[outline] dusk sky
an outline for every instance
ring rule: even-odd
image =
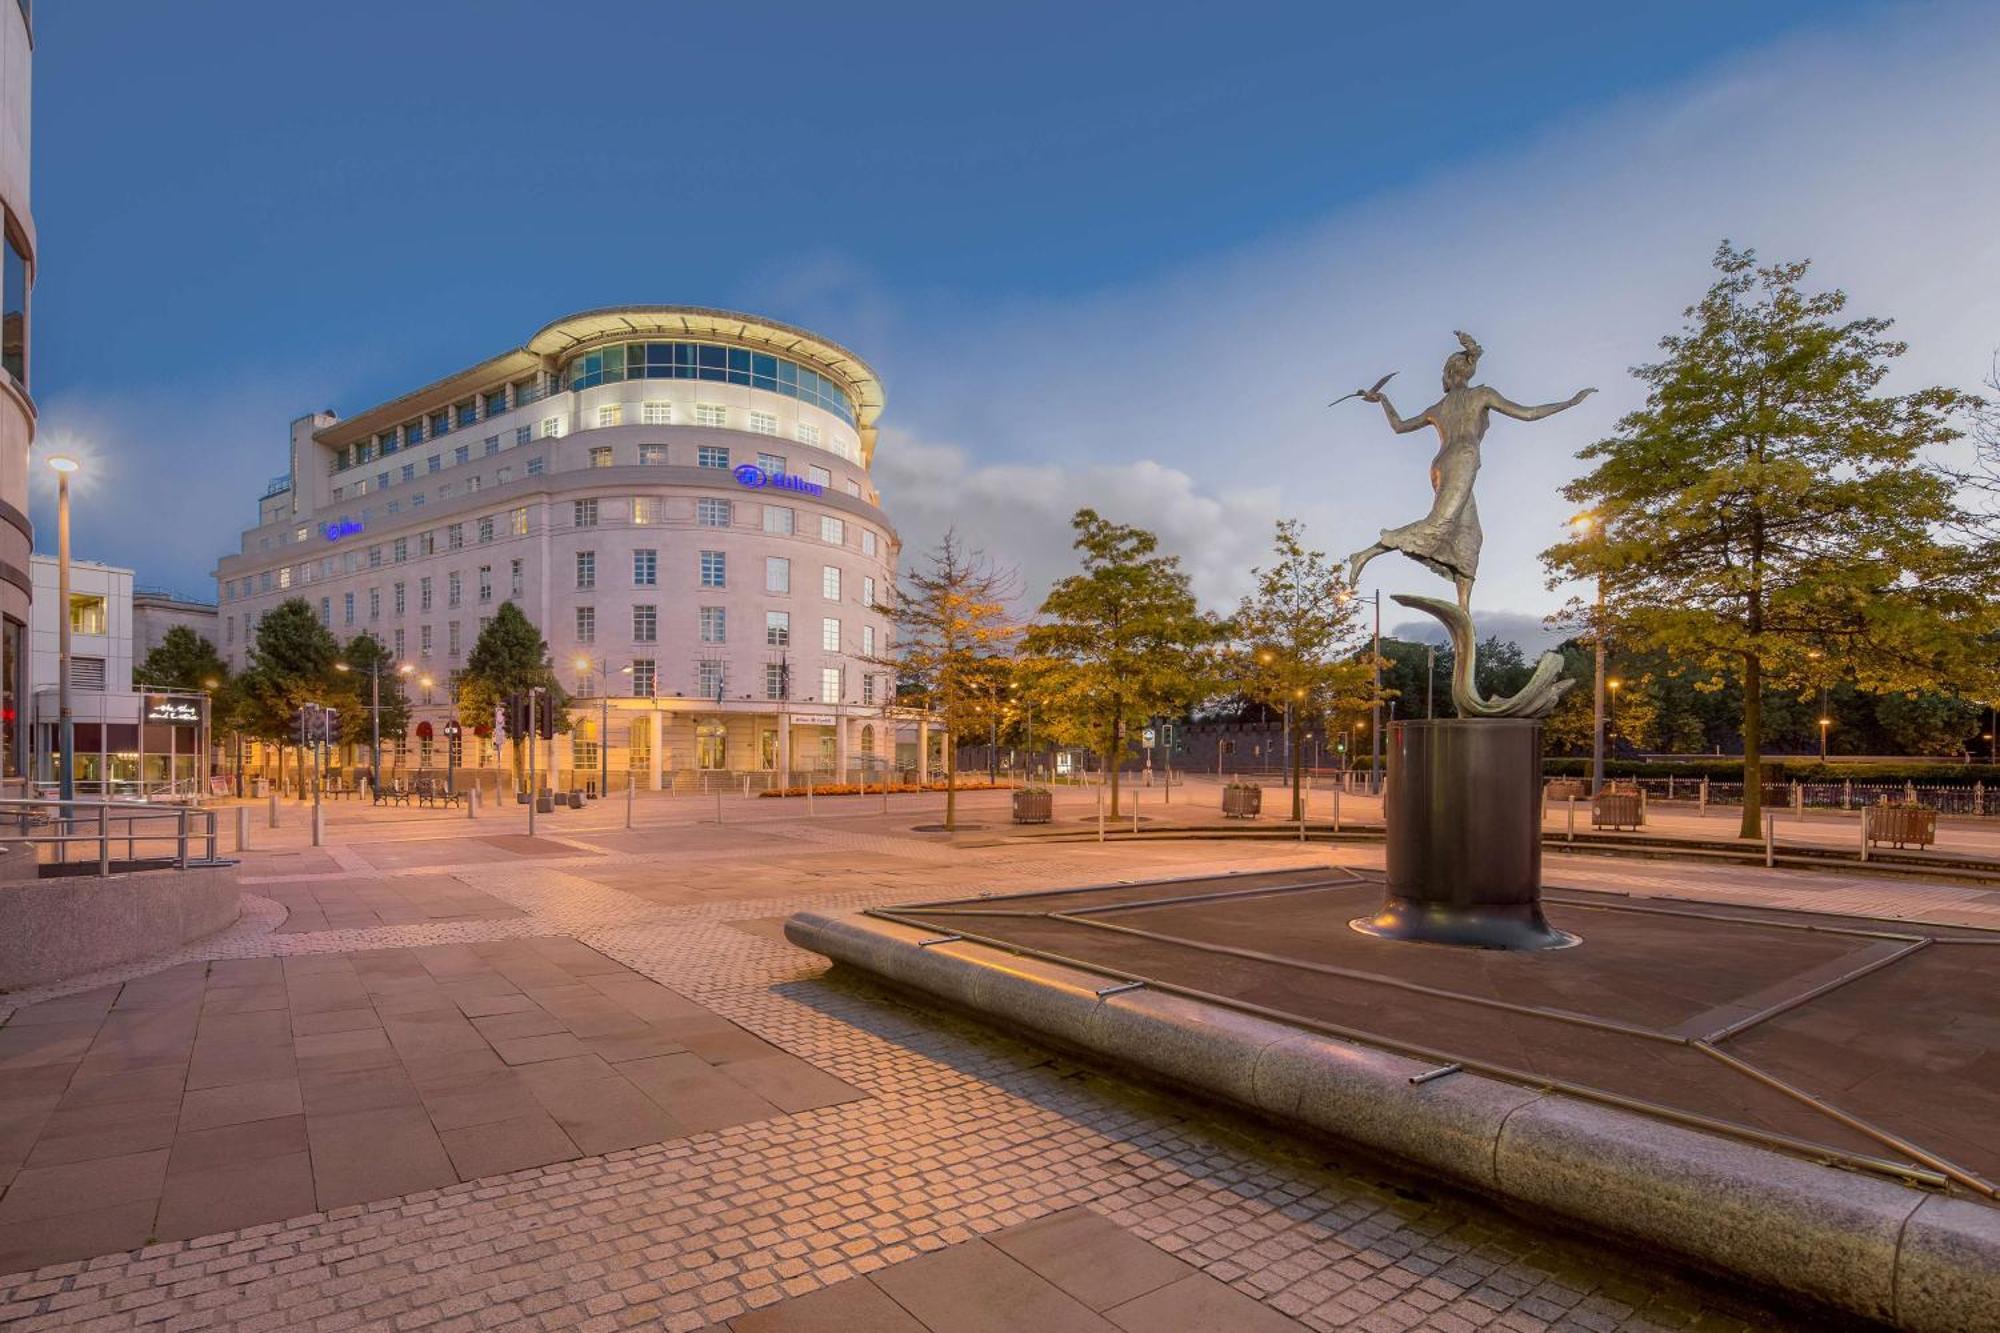
[[[1978,386],[2000,337],[2000,6],[1730,3],[1357,6],[567,5],[338,3],[38,5],[33,206],[41,241],[31,370],[44,447],[82,451],[75,552],[137,569],[138,581],[213,597],[213,560],[235,546],[267,479],[283,470],[287,421],[317,407],[347,415],[518,344],[552,318],[594,306],[659,302],[742,308],[824,332],[870,359],[888,386],[876,476],[911,557],[951,522],[1039,589],[1068,566],[1066,515],[1081,502],[1159,530],[1214,607],[1234,604],[1281,515],[1303,519],[1313,542],[1340,556],[1427,509],[1430,436],[1390,436],[1375,408],[1327,401],[1390,370],[1401,410],[1426,406],[1457,327],[1485,343],[1481,378],[1522,402],[1602,392],[1562,418],[1493,427],[1479,492],[1488,537],[1475,605],[1498,625],[1531,625],[1569,594],[1546,587],[1535,553],[1558,536],[1575,453],[1639,400],[1628,373],[1705,287],[1718,239],[1817,261],[1816,280],[1850,290],[1857,311],[1892,316],[1913,347],[1894,383]],[[1367,572],[1388,591],[1441,591],[1436,578],[1392,555]],[[36,469],[40,545],[53,547],[52,488]]]

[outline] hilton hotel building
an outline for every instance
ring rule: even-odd
[[[302,597],[342,643],[366,630],[414,670],[404,678],[416,708],[401,748],[384,741],[384,767],[441,769],[456,680],[481,630],[502,603],[513,601],[548,639],[554,670],[573,695],[572,732],[549,747],[559,786],[594,779],[607,742],[609,767],[654,788],[708,772],[856,774],[889,764],[916,769],[933,749],[928,721],[892,707],[894,673],[870,660],[885,655],[899,543],[870,476],[883,386],[856,354],[811,332],[747,315],[693,307],[639,306],[588,311],[549,323],[520,346],[343,420],[328,410],[292,423],[289,468],[260,498],[258,522],[217,566],[221,650],[233,669],[244,667],[259,618],[284,599]],[[494,767],[493,745],[467,734],[462,765]]]

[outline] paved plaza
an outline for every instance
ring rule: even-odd
[[[810,1329],[1537,1329],[1772,1328],[1812,1322],[1616,1250],[1551,1232],[1328,1146],[1279,1139],[1248,1121],[1140,1087],[843,975],[782,939],[786,914],[1224,870],[1380,862],[1380,848],[1259,843],[1010,844],[1002,796],[963,798],[971,831],[952,841],[910,830],[937,821],[941,797],[819,801],[643,799],[628,830],[621,801],[542,818],[532,840],[519,809],[463,813],[335,809],[327,847],[308,847],[296,806],[278,831],[257,826],[242,865],[245,917],[224,934],[152,963],[15,996],[0,1038],[0,1269],[0,1321],[25,1328],[655,1327],[781,1333]],[[1951,924],[1992,924],[2000,895],[1960,886],[1717,866],[1551,857],[1550,883],[1834,911],[1881,911]]]

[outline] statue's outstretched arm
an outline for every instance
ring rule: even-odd
[[[1377,391],[1365,396],[1380,403],[1387,419],[1393,431],[1398,434],[1414,432],[1429,424],[1427,411],[1414,418],[1408,419],[1401,417],[1386,396]]]
[[[1586,387],[1570,398],[1560,402],[1531,406],[1515,403],[1494,390],[1488,390],[1488,405],[1491,409],[1513,418],[1525,421],[1532,421],[1545,418],[1577,405],[1597,390]]]

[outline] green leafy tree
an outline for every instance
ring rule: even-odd
[[[1579,455],[1596,466],[1564,489],[1565,497],[1595,513],[1601,531],[1558,544],[1543,555],[1559,578],[1603,579],[1611,630],[1620,642],[1736,673],[1742,682],[1745,789],[1742,836],[1758,837],[1764,689],[1810,678],[1814,653],[1836,655],[1865,689],[1910,689],[1991,673],[1980,646],[1994,623],[1994,569],[1950,533],[1962,518],[1951,480],[1925,459],[1925,451],[1957,437],[1950,419],[1966,400],[1952,389],[1933,387],[1895,396],[1876,392],[1903,344],[1887,339],[1885,319],[1843,319],[1844,293],[1806,291],[1804,262],[1763,266],[1725,241],[1714,258],[1720,276],[1687,315],[1683,330],[1662,340],[1663,358],[1634,372],[1649,387],[1647,402]]]
[[[1454,663],[1454,652],[1449,644],[1431,644],[1385,637],[1381,642],[1384,697],[1398,699],[1398,718],[1420,718],[1430,716],[1426,709],[1434,709],[1436,716],[1451,716],[1450,678]]]
[[[946,772],[945,829],[956,829],[957,753],[961,739],[987,733],[991,712],[1001,698],[1006,670],[1002,660],[1020,631],[1008,608],[1018,591],[1018,578],[1012,570],[996,566],[980,552],[967,549],[949,528],[920,565],[913,565],[898,582],[885,612],[893,627],[889,655],[869,660],[897,671],[899,701],[928,710],[941,720],[949,736],[944,749]]]
[[[554,710],[557,731],[567,731],[569,698],[553,669],[546,641],[539,630],[512,601],[503,602],[476,639],[460,677],[456,705],[462,726],[491,725],[495,708],[512,695],[525,694],[534,687],[543,688]],[[515,733],[509,737],[516,785],[524,780],[524,737]]]
[[[278,604],[259,620],[247,667],[235,690],[234,722],[245,733],[278,746],[281,780],[283,746],[298,744],[297,712],[305,703],[337,704],[347,691],[334,669],[339,646],[306,600],[292,597]]]
[[[347,668],[342,677],[349,696],[342,713],[343,740],[360,747],[371,747],[375,736],[372,709],[376,696],[371,671],[379,672],[380,736],[385,743],[407,736],[413,712],[402,674],[389,648],[370,632],[365,631],[349,640],[342,653],[341,664]]]
[[[1042,620],[1028,628],[1023,644],[1028,660],[1024,665],[1038,709],[1038,726],[1045,708],[1049,734],[1066,743],[1088,745],[1102,754],[1110,779],[1110,815],[1118,816],[1118,772],[1131,731],[1155,716],[1176,715],[1214,692],[1217,671],[1212,651],[1224,634],[1223,624],[1200,610],[1177,558],[1158,554],[1156,535],[1135,527],[1113,523],[1086,507],[1073,515],[1074,546],[1082,555],[1083,570],[1055,582],[1039,609]]]
[[[168,629],[161,642],[147,653],[135,673],[135,682],[146,688],[192,691],[206,690],[219,691],[228,684],[230,672],[212,643],[189,627],[177,625]]]
[[[1242,688],[1247,696],[1274,709],[1289,709],[1293,724],[1291,751],[1292,819],[1304,818],[1303,781],[1305,746],[1298,742],[1308,719],[1336,709],[1343,700],[1367,699],[1373,683],[1368,660],[1354,660],[1357,608],[1339,563],[1304,545],[1297,520],[1279,520],[1274,531],[1275,562],[1253,569],[1254,591],[1243,598],[1231,627]]]

